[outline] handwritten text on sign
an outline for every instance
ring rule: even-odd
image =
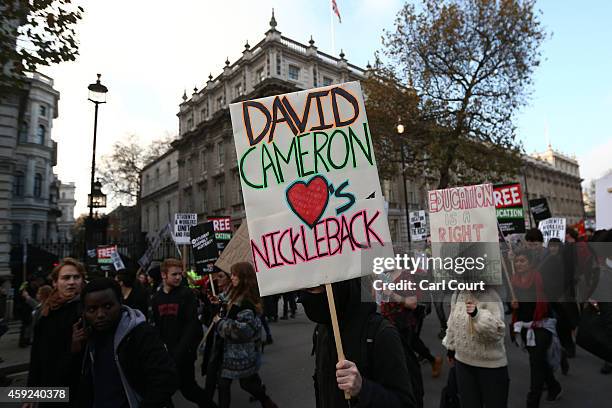
[[[368,268],[361,268],[360,253],[390,241],[373,150],[373,145],[360,86],[355,82],[238,103],[230,106],[239,168],[250,235],[251,250],[262,294],[271,294],[343,280],[363,275]]]

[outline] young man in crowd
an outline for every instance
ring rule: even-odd
[[[143,313],[146,317],[148,314],[149,300],[146,290],[135,277],[134,273],[123,270],[123,271],[118,272],[115,278],[119,285],[120,286],[123,300],[123,304],[133,309],[137,309]]]
[[[81,355],[71,350],[73,326],[79,319],[81,315],[79,296],[81,292],[85,276],[85,268],[80,262],[72,258],[63,258],[50,274],[53,285],[53,290],[41,308],[40,318],[34,329],[34,336],[31,351],[29,372],[27,387],[69,387],[70,395],[75,394],[79,380],[80,359]],[[77,406],[71,396],[69,404],[63,403],[49,403],[44,406]],[[33,404],[27,403],[22,407],[31,408]]]
[[[181,392],[185,398],[195,403],[200,407],[216,407],[209,395],[195,382],[195,364],[197,347],[203,336],[203,330],[198,318],[196,297],[188,287],[181,285],[183,277],[182,262],[176,258],[165,259],[161,266],[162,288],[154,294],[152,301],[153,320],[162,340],[166,345],[176,364],[180,385]]]
[[[144,315],[138,310],[122,305],[122,292],[117,282],[107,278],[101,278],[89,282],[82,291],[81,298],[86,330],[82,328],[75,328],[74,342],[87,338],[78,401],[78,407],[114,408],[133,407],[171,407],[171,398],[178,386],[175,364],[154,329],[146,323]]]

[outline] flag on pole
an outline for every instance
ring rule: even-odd
[[[337,0],[331,0],[332,4],[332,7],[333,11],[337,16],[339,20],[339,23],[341,23],[341,18],[338,7],[336,1]]]

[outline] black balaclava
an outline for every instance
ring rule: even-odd
[[[339,320],[348,317],[352,311],[357,311],[360,301],[360,278],[350,280],[334,283],[332,285],[337,315]],[[300,299],[306,314],[309,319],[314,322],[324,324],[331,324],[331,319],[326,292],[325,290],[321,293],[315,294],[305,291],[300,292]]]

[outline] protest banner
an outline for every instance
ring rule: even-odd
[[[217,243],[218,249],[220,253],[224,250],[227,244],[232,238],[231,217],[227,216],[223,216],[219,217],[208,217],[208,221],[212,221],[215,234],[215,238]]]
[[[223,252],[219,256],[219,258],[214,265],[227,273],[231,273],[231,266],[236,263],[241,262],[248,262],[253,263],[249,238],[248,226],[246,222],[243,222],[240,226],[228,244]]]
[[[115,249],[111,254],[111,259],[114,267],[116,271],[122,270],[126,268],[119,253],[116,249],[116,246]]]
[[[542,232],[544,239],[544,243],[546,247],[549,241],[553,238],[558,238],[561,242],[565,242],[566,224],[566,218],[549,218],[538,223],[538,229]]]
[[[190,237],[196,272],[200,275],[209,274],[214,272],[214,265],[219,256],[213,223],[214,222],[206,222],[195,226],[190,229]]]
[[[113,263],[112,254],[117,251],[116,245],[100,245],[96,247],[96,253],[98,266],[100,271],[102,271],[105,277],[108,277],[110,272],[112,268],[111,266]]]
[[[377,256],[393,256],[384,205],[362,93],[359,82],[342,84],[232,104],[230,108],[240,177],[242,185],[252,255],[261,294],[265,296],[372,274],[371,263],[364,259],[377,251]]]
[[[414,242],[427,240],[426,239],[429,233],[426,213],[423,209],[418,211],[409,212],[410,222],[411,236],[411,240]]]
[[[170,234],[171,230],[171,224],[167,223],[164,227],[160,229],[156,235],[154,236],[142,257],[138,261],[139,266],[144,270],[148,267],[153,260],[154,255],[162,240],[166,235]]]
[[[516,233],[525,233],[525,223],[522,192],[520,183],[515,182],[513,183],[494,184],[493,190],[497,220],[504,235]]]
[[[501,256],[499,244],[499,238],[492,184],[484,184],[429,191],[428,195],[432,248],[432,256],[444,260],[443,265],[434,265],[434,276],[438,279],[455,279],[459,277],[471,281],[482,281],[487,284],[498,285],[502,283],[501,268]],[[485,268],[468,268],[463,265],[461,273],[457,267],[460,259],[464,262],[469,258],[481,258]]]
[[[533,215],[534,220],[538,225],[542,221],[552,217],[551,212],[549,208],[548,203],[546,198],[537,198],[535,199],[529,200],[529,205],[532,216]]]
[[[174,240],[177,245],[190,245],[190,227],[197,225],[197,214],[193,213],[176,213],[174,219],[174,232],[173,236]]]

